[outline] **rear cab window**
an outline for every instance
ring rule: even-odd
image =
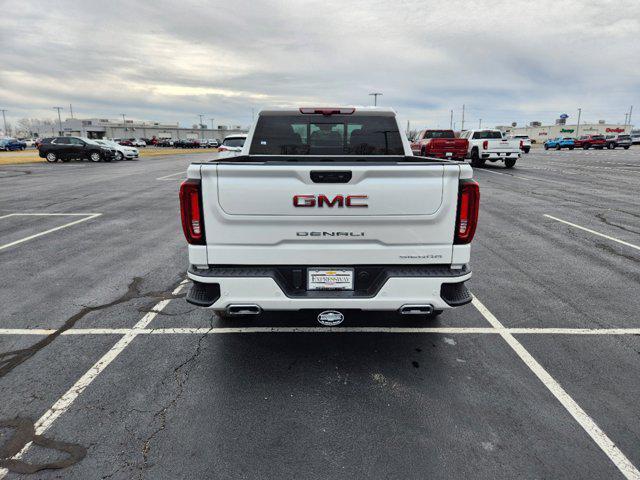
[[[499,131],[478,131],[473,133],[473,139],[502,139],[502,133]]]
[[[454,132],[450,130],[432,130],[430,131],[426,131],[424,137],[426,139],[434,139],[445,138],[450,139],[455,138]]]
[[[404,147],[395,117],[391,115],[351,114],[347,115],[337,114],[328,115],[316,114],[287,114],[260,115],[256,125],[249,153],[251,155],[393,155],[404,155]]]

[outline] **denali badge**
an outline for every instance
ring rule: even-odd
[[[325,206],[332,207],[336,206],[340,208],[346,207],[349,208],[367,208],[368,204],[364,201],[369,197],[366,195],[336,195],[330,200],[326,195],[323,194],[319,195],[294,195],[293,200],[294,207],[317,207],[321,208]]]
[[[340,312],[332,310],[327,310],[329,311],[324,311],[319,314],[317,318],[319,323],[325,326],[333,326],[338,325],[344,321],[344,315]]]
[[[325,231],[304,231],[300,232],[296,232],[297,237],[305,237],[309,236],[314,237],[360,237],[366,234],[363,232],[357,232]]]

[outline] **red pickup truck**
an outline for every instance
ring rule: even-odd
[[[411,148],[414,155],[460,160],[464,160],[466,156],[468,148],[468,140],[463,138],[456,138],[454,134],[453,130],[424,130],[419,132],[418,136],[411,144]]]
[[[574,141],[574,146],[577,148],[582,148],[586,150],[590,148],[599,149],[604,149],[607,143],[605,137],[602,135],[584,135]]]

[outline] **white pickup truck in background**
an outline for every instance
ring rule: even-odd
[[[465,138],[469,141],[467,158],[471,159],[472,166],[477,167],[483,166],[488,159],[490,162],[503,161],[506,168],[512,168],[520,157],[521,153],[521,140],[506,139],[500,130],[486,129],[484,130],[468,130],[464,131],[460,134],[460,138]]]
[[[186,301],[212,309],[223,316],[258,314],[265,310],[307,310],[320,312],[317,319],[325,325],[340,323],[346,310],[383,310],[409,314],[431,315],[472,301],[464,282],[470,278],[470,244],[476,228],[480,193],[468,163],[414,157],[393,110],[382,108],[308,108],[262,111],[248,135],[240,156],[193,163],[180,190],[182,223],[189,246],[189,277],[193,283]]]

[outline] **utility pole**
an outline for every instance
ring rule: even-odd
[[[125,115],[124,113],[120,114],[122,115],[123,121],[123,137],[125,136],[124,132],[126,131],[126,120]]]
[[[71,102],[70,104],[70,115],[72,119],[74,118],[72,106]]]
[[[625,113],[624,126],[628,125],[627,124],[628,113]]]
[[[2,109],[0,110],[2,113],[4,125],[4,134],[7,135],[7,126],[5,112],[8,110],[4,109]]]
[[[61,116],[60,111],[61,109],[62,111],[63,107],[53,107],[53,109],[57,110],[58,115],[59,119],[59,136],[62,136]]]
[[[203,126],[203,120],[204,114],[199,114],[200,121],[199,125],[201,132],[201,139],[205,138],[204,137]]]
[[[450,110],[450,129],[453,129],[453,110]]]
[[[462,114],[461,127],[461,131],[464,131],[464,124],[465,118],[464,120],[465,112],[465,106],[463,103],[462,110]]]
[[[482,120],[480,117],[479,122],[479,127],[477,128],[481,129],[482,125]]]
[[[628,116],[628,123],[631,127],[631,117],[633,110],[633,105],[631,105],[630,108]]]
[[[375,93],[370,93],[369,96],[373,96],[374,98],[374,106],[377,106],[377,98],[378,96],[382,96],[384,94],[377,92],[373,92]]]
[[[211,129],[214,130],[214,118],[210,118],[209,120],[211,121]]]
[[[578,114],[577,125],[576,134],[576,138],[579,138],[580,119],[581,117],[581,108],[578,108]]]

